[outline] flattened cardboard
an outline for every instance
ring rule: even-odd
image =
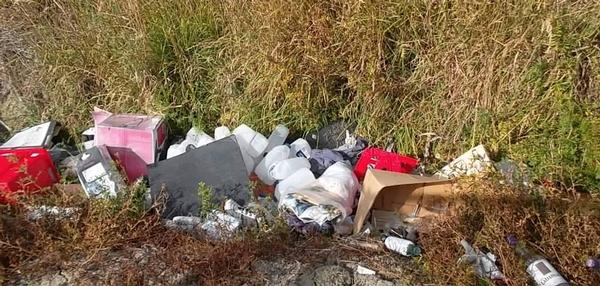
[[[392,211],[400,215],[422,217],[430,216],[440,214],[444,212],[448,209],[449,203],[448,197],[450,196],[452,184],[450,180],[438,177],[428,177],[392,172],[370,169],[366,174],[355,218],[354,233],[359,233],[371,209],[375,210]]]
[[[201,207],[198,195],[198,186],[201,181],[213,189],[212,198],[213,203],[221,203],[228,199],[232,199],[241,205],[245,205],[250,199],[248,188],[248,178],[241,151],[234,135],[210,143],[199,148],[188,151],[180,155],[149,166],[148,173],[152,198],[155,200],[159,198],[164,188],[166,199],[163,217],[171,219],[176,216],[196,215]]]

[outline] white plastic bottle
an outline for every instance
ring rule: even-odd
[[[283,144],[289,133],[289,129],[285,126],[280,124],[275,127],[268,139],[268,145],[265,150],[265,152],[269,152],[275,147]]]
[[[309,144],[305,139],[301,138],[299,138],[290,144],[290,157],[299,157],[310,158],[311,150],[312,150]]]
[[[388,249],[404,256],[419,256],[421,253],[421,249],[415,244],[411,241],[406,239],[401,238],[392,236],[388,236],[384,242],[385,245]]]
[[[246,125],[243,124],[234,129],[232,133],[236,135],[236,138],[241,147],[245,149],[250,156],[255,159],[263,155],[264,152],[268,145],[268,141],[266,137],[259,133],[255,131]]]
[[[212,137],[205,133],[201,130],[195,127],[193,127],[187,132],[186,137],[187,138],[183,141],[186,142],[192,145],[197,148],[208,144],[214,142],[214,140]],[[184,145],[186,144],[182,144],[182,146]]]
[[[303,168],[298,170],[291,175],[285,179],[279,182],[277,186],[274,195],[279,201],[283,195],[284,196],[291,191],[301,188],[312,183],[316,180],[313,173],[307,168]]]
[[[231,132],[228,127],[224,126],[220,126],[214,129],[214,136],[215,140],[219,140],[226,137],[231,135]]]
[[[268,185],[274,185],[275,179],[270,175],[269,170],[273,164],[286,159],[289,157],[290,148],[284,145],[280,145],[272,149],[259,163],[255,169],[256,174],[262,182]]]
[[[283,160],[274,164],[270,167],[269,172],[270,176],[277,180],[284,180],[295,172],[299,170],[304,168],[309,169],[310,167],[310,162],[305,158],[298,157],[294,158]]]

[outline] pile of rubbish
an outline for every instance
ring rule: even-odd
[[[94,126],[81,134],[83,143],[80,149],[53,142],[59,128],[55,122],[48,122],[22,130],[0,146],[0,203],[17,204],[19,196],[38,193],[60,182],[62,175],[66,181],[72,179],[80,181],[81,191],[90,199],[105,199],[117,197],[131,184],[146,184],[149,202],[160,202],[166,227],[179,231],[204,234],[213,239],[228,239],[242,229],[254,228],[263,229],[274,223],[277,217],[283,218],[290,228],[302,234],[320,233],[347,236],[380,236],[386,248],[403,256],[419,256],[418,230],[421,223],[452,210],[450,198],[454,178],[478,174],[497,168],[511,184],[532,185],[525,174],[518,174],[515,163],[506,160],[495,165],[482,145],[476,146],[432,175],[425,175],[419,159],[369,145],[367,140],[353,134],[339,122],[329,127],[343,132],[317,132],[302,138],[290,138],[288,127],[278,124],[268,137],[243,124],[232,130],[225,126],[217,127],[211,135],[193,126],[179,141],[168,135],[168,126],[161,116],[115,114],[96,108],[92,113]],[[513,238],[510,242],[528,263],[527,271],[539,285],[567,285],[565,279],[543,258],[530,253]],[[484,252],[462,241],[465,252],[461,262],[472,264],[479,275],[499,284],[506,280],[496,264],[496,257],[490,252]],[[66,219],[78,210],[43,206],[31,209],[30,219],[52,216]]]

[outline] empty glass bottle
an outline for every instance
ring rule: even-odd
[[[526,265],[526,271],[538,286],[568,286],[569,284],[563,276],[551,265],[549,261],[542,256],[529,249],[521,242],[519,242],[515,236],[509,235],[507,238],[509,244],[514,248],[516,253],[523,259]]]

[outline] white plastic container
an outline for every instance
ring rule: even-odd
[[[270,175],[269,170],[272,165],[280,161],[286,160],[289,156],[290,148],[284,145],[280,145],[272,149],[262,160],[257,166],[254,171],[259,178],[262,182],[268,185],[274,185],[275,179]]]
[[[259,133],[255,131],[246,125],[243,124],[234,129],[232,133],[235,134],[237,140],[241,147],[254,159],[260,157],[264,152],[268,145],[268,141],[266,137]]]
[[[421,249],[415,244],[411,241],[406,239],[401,238],[392,236],[390,236],[385,239],[384,243],[386,248],[399,254],[405,256],[419,256],[421,253]]]
[[[311,150],[312,150],[309,144],[305,139],[301,138],[299,138],[290,144],[290,158],[297,157],[299,157],[310,158]]]
[[[269,152],[270,151],[275,147],[283,144],[289,133],[289,129],[285,126],[280,124],[275,127],[268,139],[268,145],[266,148],[265,152]]]
[[[231,132],[228,127],[224,126],[220,126],[214,129],[214,136],[215,140],[219,140],[226,137],[231,135]]]
[[[309,170],[310,166],[310,162],[305,158],[298,157],[284,160],[276,163],[272,165],[269,169],[270,176],[276,180],[284,180],[297,171],[304,168]]]
[[[195,127],[194,127],[190,129],[186,135],[186,139],[183,141],[186,142],[186,140],[188,144],[181,144],[182,146],[184,145],[187,147],[183,150],[186,150],[188,145],[190,144],[197,148],[208,144],[214,142],[214,140],[212,137]]]
[[[279,201],[281,197],[294,190],[299,189],[314,182],[316,180],[313,173],[307,168],[303,168],[298,170],[291,175],[277,184],[274,195]]]

